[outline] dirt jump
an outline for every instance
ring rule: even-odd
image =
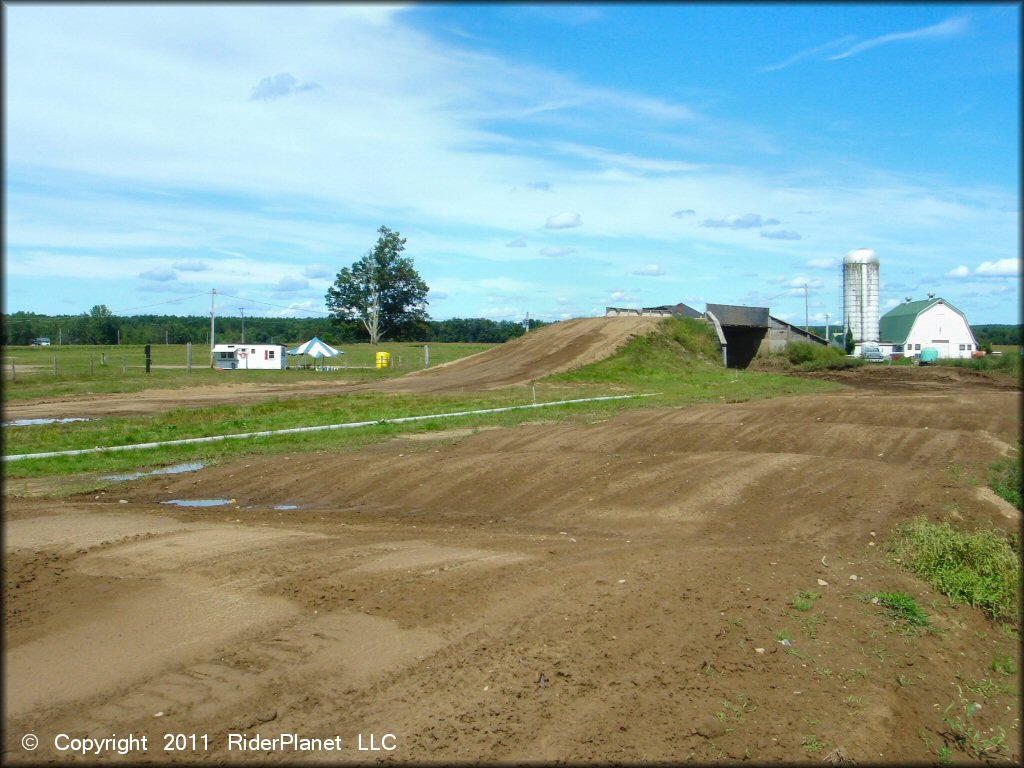
[[[879,382],[872,371],[869,388],[753,402],[632,411],[592,423],[426,433],[352,451],[241,458],[194,472],[124,481],[94,493],[51,499],[19,494],[14,483],[5,496],[5,763],[66,762],[555,762],[936,762],[948,749],[956,760],[969,760],[953,725],[967,714],[984,741],[1004,730],[1005,740],[987,754],[1020,762],[1020,678],[994,673],[993,659],[1020,656],[1017,640],[970,607],[955,606],[900,569],[881,550],[893,527],[916,516],[1017,530],[1020,514],[978,482],[990,461],[1010,454],[1020,431],[1020,392],[966,379]],[[907,592],[927,611],[933,630],[911,633],[870,599],[882,590]],[[471,360],[406,379],[432,388],[464,371],[475,389],[487,384]],[[507,382],[536,374],[517,356],[532,340],[507,345]],[[552,367],[593,352],[567,339]],[[800,592],[816,594],[808,612],[793,609]],[[221,502],[213,506],[178,506],[174,502]]]
[[[545,376],[574,368],[608,357],[634,336],[648,333],[656,327],[659,318],[646,317],[618,318],[588,318],[565,321],[538,329],[515,340],[470,357],[396,378],[366,384],[343,380],[273,384],[243,382],[244,371],[226,372],[224,384],[171,389],[155,389],[124,395],[103,395],[48,398],[5,404],[4,420],[44,418],[90,418],[158,413],[176,408],[199,408],[223,404],[254,403],[275,399],[313,397],[357,391],[429,392],[490,389],[525,383]]]

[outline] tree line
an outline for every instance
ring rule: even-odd
[[[29,345],[37,338],[48,337],[52,344],[91,344],[104,345],[129,344],[209,344],[210,318],[201,316],[145,315],[116,316],[104,305],[96,305],[87,313],[59,316],[22,312],[3,314],[2,341],[4,346]],[[215,318],[215,342],[240,344],[244,325],[244,338],[247,343],[291,345],[317,336],[331,344],[348,344],[369,341],[369,334],[360,321],[326,318],[228,317]],[[388,341],[435,342],[501,343],[517,338],[527,331],[524,324],[508,320],[496,321],[484,318],[454,318],[445,320],[422,320],[387,338]],[[530,328],[535,329],[548,323],[530,319]]]

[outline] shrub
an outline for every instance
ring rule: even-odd
[[[823,347],[819,345],[800,341],[795,341],[788,344],[783,354],[792,366],[802,371],[811,371],[852,367],[862,365],[863,361],[859,358],[847,358],[841,350],[832,346]]]

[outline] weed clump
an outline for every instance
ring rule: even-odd
[[[929,623],[928,617],[911,596],[904,592],[879,592],[874,595],[891,616],[905,621],[914,626],[921,627],[927,627]]]
[[[1018,545],[1002,532],[992,529],[980,529],[970,532],[955,529],[947,522],[932,523],[923,517],[919,517],[897,528],[886,547],[902,566],[927,582],[930,586],[946,596],[954,603],[963,603],[980,608],[993,619],[1019,625],[1019,603],[1021,591],[1021,566]]]

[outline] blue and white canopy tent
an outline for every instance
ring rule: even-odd
[[[333,357],[344,354],[342,351],[335,349],[315,336],[314,338],[304,343],[293,349],[287,351],[287,355],[308,355],[316,359],[321,359],[327,357]]]

